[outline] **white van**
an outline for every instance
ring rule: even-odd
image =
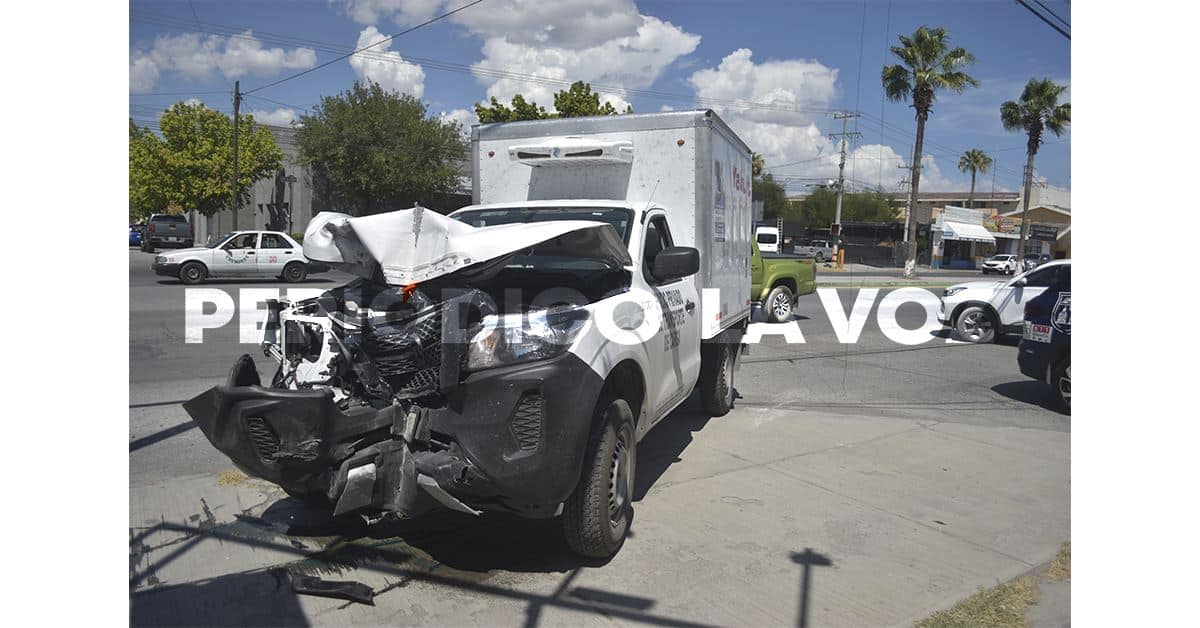
[[[268,387],[262,387],[252,360],[244,355],[225,384],[184,404],[209,439],[247,472],[281,485],[295,496],[327,498],[337,513],[358,511],[369,517],[416,515],[437,504],[466,512],[497,510],[533,517],[561,516],[569,546],[585,556],[610,556],[620,548],[630,521],[638,441],[695,390],[709,415],[724,415],[734,403],[734,369],[750,311],[751,152],[711,110],[550,120],[476,126],[471,130],[475,204],[445,217],[423,207],[363,217],[321,212],[310,222],[304,238],[304,255],[363,278],[316,299],[272,305],[265,347],[280,364]]]
[[[760,252],[766,252],[775,253],[779,252],[779,231],[777,227],[760,226],[755,229],[755,238],[759,246]]]

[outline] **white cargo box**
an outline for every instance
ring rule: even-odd
[[[751,150],[712,110],[702,110],[547,120],[474,126],[472,132],[473,203],[508,203],[532,200],[584,199],[648,203],[663,207],[676,245],[695,247],[700,252],[701,268],[695,278],[697,290],[718,289],[719,307],[712,308],[708,298],[701,298],[702,337],[709,338],[750,315],[750,264],[752,229]]]

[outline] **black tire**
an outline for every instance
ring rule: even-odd
[[[562,521],[567,544],[576,554],[596,558],[607,558],[615,555],[624,542],[631,521],[634,474],[636,467],[636,441],[632,412],[626,400],[602,397],[598,405],[579,483],[564,505]]]
[[[792,291],[786,285],[777,285],[769,292],[763,305],[767,315],[768,321],[772,323],[780,323],[790,321],[792,315],[794,299]]]
[[[200,283],[204,281],[207,275],[207,271],[203,264],[193,261],[185,263],[180,269],[179,278],[182,283],[190,285]]]
[[[148,253],[152,254],[156,252],[154,247],[147,242],[143,240],[142,247],[142,251]]]
[[[819,252],[817,252],[814,257],[815,261],[818,263],[822,263],[824,260],[823,254]]]
[[[291,283],[297,283],[305,280],[307,273],[305,265],[300,262],[291,262],[286,265],[283,272],[283,277],[286,282]]]
[[[716,342],[702,346],[702,361],[698,384],[701,403],[706,413],[713,417],[724,416],[732,409],[734,401],[734,378],[736,357],[738,348],[737,344],[719,341],[728,337],[721,335]]]
[[[987,308],[977,305],[970,305],[961,310],[954,319],[954,333],[959,340],[979,344],[985,344],[996,340],[998,330],[995,318]]]
[[[1059,406],[1066,413],[1070,414],[1071,402],[1070,357],[1069,354],[1058,359],[1053,366],[1051,373],[1051,384],[1054,389]]]

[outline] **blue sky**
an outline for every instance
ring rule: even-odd
[[[915,127],[911,107],[882,101],[879,68],[894,61],[885,48],[921,24],[946,27],[953,45],[964,46],[978,57],[969,72],[983,84],[962,94],[941,93],[927,128],[922,190],[967,189],[970,177],[957,171],[957,158],[966,148],[981,147],[996,159],[995,189],[1018,190],[1024,157],[1024,135],[1005,132],[999,123],[999,103],[1016,98],[1029,77],[1046,77],[1070,83],[1070,42],[1012,0],[822,2],[693,0],[487,0],[459,14],[372,49],[370,56],[356,57],[251,94],[242,106],[269,121],[284,122],[363,77],[423,97],[431,113],[473,123],[472,104],[494,94],[504,99],[519,91],[551,106],[549,95],[576,78],[606,86],[598,91],[618,105],[629,103],[639,112],[707,106],[716,109],[766,161],[794,194],[819,177],[836,176],[837,144],[826,135],[841,130],[829,110],[862,111],[846,170],[852,187],[881,185],[893,190],[904,175],[897,166],[907,161]],[[159,110],[180,99],[197,98],[209,106],[229,112],[234,78],[246,92],[316,65],[467,2],[463,0],[132,1],[131,6],[130,57],[130,115],[139,120],[155,121]],[[1037,173],[1051,185],[1070,188],[1070,134],[1048,139],[1037,157]],[[1043,4],[1070,22],[1067,2],[1042,0]],[[991,190],[991,174],[980,178],[976,189]],[[735,106],[733,100],[757,103],[754,107]]]

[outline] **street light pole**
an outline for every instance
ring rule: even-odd
[[[239,88],[239,81],[235,81],[234,97],[233,102],[233,128],[232,139],[233,143],[232,164],[233,175],[232,182],[232,231],[238,230],[238,212],[240,204],[240,199],[238,185],[238,155],[239,133],[239,112],[241,95]]]

